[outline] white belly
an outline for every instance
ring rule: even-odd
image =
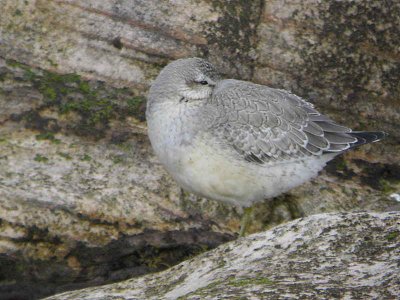
[[[252,203],[276,196],[286,191],[307,181],[311,178],[316,176],[330,158],[325,157],[311,157],[304,161],[294,161],[271,164],[258,164],[246,161],[235,156],[227,150],[224,150],[208,143],[204,143],[197,140],[194,144],[180,149],[174,149],[173,156],[163,162],[165,166],[179,184],[184,188],[190,191],[208,198],[225,202],[240,206],[250,206]]]

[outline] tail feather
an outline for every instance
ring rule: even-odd
[[[356,138],[357,138],[357,142],[350,144],[350,148],[358,147],[358,146],[362,145],[379,141],[389,135],[385,132],[380,131],[376,132],[358,131],[354,131],[347,133],[347,134]]]

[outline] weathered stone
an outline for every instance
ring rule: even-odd
[[[0,139],[0,262],[0,298],[35,298],[68,289],[118,280],[159,270],[176,263],[187,257],[214,247],[223,242],[233,239],[239,222],[239,216],[233,208],[226,208],[208,200],[199,200],[193,203],[178,188],[152,155],[142,119],[144,98],[133,89],[118,89],[97,81],[87,81],[74,74],[61,75],[31,67],[12,61],[0,60],[6,75],[0,86],[4,93],[0,99],[1,114]]]
[[[400,89],[400,50],[399,46],[400,30],[400,3],[396,1],[387,2],[383,1],[276,1],[265,1],[261,21],[258,28],[257,57],[253,80],[273,86],[290,90],[314,102],[317,106],[347,125],[360,130],[380,128],[390,133],[390,137],[383,146],[385,150],[380,151],[386,161],[400,161],[399,149],[400,134],[398,128],[400,121],[400,103],[399,99]]]
[[[260,15],[261,0],[248,2],[236,0],[231,3],[222,3],[218,1],[203,1],[199,2],[187,1],[166,2],[137,0],[133,1],[93,1],[59,0],[13,1],[1,0],[3,16],[0,21],[0,30],[1,40],[0,55],[33,65],[65,73],[76,72],[89,78],[103,79],[118,85],[131,85],[143,90],[148,87],[150,79],[154,77],[168,60],[189,56],[208,55],[212,60],[221,64],[224,71],[228,73],[234,73],[238,76],[250,78],[251,67],[248,63],[250,56],[251,47],[255,42],[256,25]],[[231,57],[232,61],[228,60],[222,56]]]
[[[234,299],[242,298],[261,299],[335,299],[339,298],[370,299],[376,298],[389,299],[396,298],[400,293],[398,262],[400,258],[400,213],[391,212],[378,214],[361,213],[351,214],[323,214],[297,220],[270,230],[228,243],[160,273],[148,275],[114,284],[80,290],[56,295],[47,299],[61,300],[74,299]]]

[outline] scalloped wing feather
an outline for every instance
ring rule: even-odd
[[[321,114],[309,103],[299,97],[284,90],[275,89],[243,81],[233,80],[224,80],[219,83],[208,103],[217,113],[210,127],[247,160],[259,163],[303,157],[322,154],[328,152],[332,153],[344,151],[352,147],[352,144],[357,144],[357,137],[351,134],[351,129],[337,124],[328,117]]]

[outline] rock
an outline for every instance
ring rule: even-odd
[[[350,2],[290,1],[281,6],[281,1],[178,1],[135,1],[17,0],[3,0],[0,22],[0,298],[36,298],[65,290],[106,283],[161,270],[186,258],[235,238],[241,214],[235,208],[182,192],[153,156],[146,134],[144,115],[147,88],[160,69],[172,59],[189,56],[203,56],[229,76],[286,88],[314,102],[317,107],[346,125],[361,129],[383,129],[389,131],[389,138],[382,142],[366,146],[335,159],[319,177],[287,194],[255,205],[250,232],[260,231],[297,218],[323,212],[364,210],[375,211],[400,210],[400,202],[395,200],[400,193],[400,158],[398,97],[399,93],[398,51],[399,5],[394,3],[388,10],[385,2],[356,1]]]
[[[5,17],[0,20],[2,43],[0,50],[0,56],[5,56],[22,62],[65,73],[76,72],[87,77],[106,80],[118,85],[129,85],[145,91],[150,81],[169,60],[187,56],[208,55],[224,66],[224,70],[250,78],[251,68],[248,63],[252,46],[255,42],[256,24],[260,15],[261,0],[246,2],[235,0],[228,5],[215,1],[202,1],[195,3],[181,1],[164,3],[153,0],[117,1],[113,0],[97,1],[57,0],[21,1],[5,1],[3,8]],[[232,62],[221,58],[222,54],[232,58]]]
[[[400,293],[398,262],[400,258],[400,213],[364,213],[322,214],[296,220],[268,231],[259,233],[228,243],[160,273],[148,275],[142,277],[108,285],[59,294],[46,299],[60,300],[75,299],[225,299],[242,298],[267,299],[291,299],[340,298],[369,299],[376,298],[395,299]]]
[[[4,16],[0,21],[1,39],[0,56],[61,73],[77,73],[88,78],[105,80],[117,86],[132,86],[141,91],[146,91],[151,80],[168,61],[178,58],[198,55],[207,57],[229,76],[238,77],[290,90],[312,101],[320,108],[348,125],[362,129],[384,129],[390,133],[394,140],[388,142],[392,147],[397,146],[400,136],[396,127],[399,122],[399,112],[395,109],[400,91],[399,80],[398,42],[400,23],[400,3],[360,1],[323,2],[317,1],[291,1],[284,4],[280,0],[247,2],[236,0],[225,3],[218,1],[202,1],[194,3],[178,1],[160,5],[159,1],[91,1],[63,0],[51,1],[47,0],[29,1],[5,1],[3,6]],[[389,154],[395,156],[399,148],[395,147]]]
[[[183,194],[152,154],[142,117],[144,98],[133,90],[124,88],[119,89],[98,81],[88,81],[75,74],[57,74],[15,62],[0,60],[5,76],[0,85],[4,93],[0,99],[1,114],[0,143],[0,299],[37,298],[63,290],[125,279],[129,277],[163,269],[184,259],[234,238],[239,222],[239,215],[234,208],[227,208],[208,200],[189,201],[191,196]]]
[[[400,4],[375,1],[296,1],[284,2],[278,0],[274,1],[265,1],[260,23],[257,30],[257,56],[253,78],[256,81],[273,86],[290,90],[314,103],[337,120],[357,130],[374,129],[378,128],[389,132],[391,136],[382,147],[380,151],[387,161],[398,160],[400,135],[397,128],[400,121],[398,94],[400,94],[400,65],[399,61],[400,51],[398,40],[400,36]]]

